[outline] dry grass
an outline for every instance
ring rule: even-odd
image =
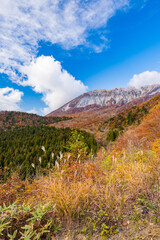
[[[111,154],[104,158],[95,162],[83,164],[80,163],[64,164],[58,169],[51,172],[49,177],[43,177],[31,183],[27,182],[20,183],[17,177],[2,185],[0,191],[2,201],[7,203],[16,200],[20,204],[23,202],[32,207],[40,204],[44,206],[53,205],[54,209],[52,216],[62,227],[71,226],[74,221],[79,222],[79,226],[86,226],[86,233],[92,234],[98,231],[100,235],[103,231],[103,223],[105,223],[107,227],[105,234],[107,235],[112,234],[116,231],[119,221],[123,221],[123,215],[125,215],[129,212],[134,212],[134,207],[137,203],[139,196],[142,196],[149,201],[153,201],[156,206],[158,199],[158,192],[160,164],[159,159],[153,152],[135,152],[131,155],[127,152],[112,152]],[[5,193],[5,198],[2,197]]]
[[[0,205],[5,202],[7,204],[11,203],[16,200],[18,204],[26,203],[32,208],[41,205],[45,210],[48,206],[52,206],[52,210],[46,210],[45,221],[53,219],[62,227],[70,229],[75,222],[79,229],[79,233],[83,233],[92,239],[95,234],[99,236],[109,236],[114,234],[128,221],[146,224],[151,224],[156,226],[159,222],[159,208],[160,164],[160,138],[158,129],[147,148],[142,150],[140,143],[142,138],[137,137],[135,142],[129,139],[133,139],[133,135],[128,135],[128,141],[125,142],[125,149],[119,148],[120,151],[114,150],[108,154],[104,149],[100,150],[95,161],[81,163],[74,161],[62,162],[47,176],[36,179],[31,183],[27,181],[21,182],[16,175],[5,184],[1,184],[0,191]],[[137,128],[137,133],[141,133],[141,137],[149,124],[148,135],[159,123],[154,116],[154,109],[144,123]],[[143,209],[147,208],[150,212],[143,213]],[[55,233],[55,230],[51,229],[51,234]],[[158,112],[160,108],[156,107],[155,111]],[[12,230],[14,231],[15,226],[13,222]],[[75,237],[67,239],[79,239]],[[47,239],[46,234],[43,238]],[[25,224],[21,219],[21,223]]]

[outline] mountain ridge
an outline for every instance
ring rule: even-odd
[[[156,84],[158,85],[151,85],[143,86],[139,88],[132,87],[122,88],[115,88],[111,90],[101,89],[91,91],[83,94],[70,101],[59,108],[46,115],[47,116],[56,116],[65,114],[66,115],[90,111],[92,111],[104,108],[115,107],[115,108],[123,106],[123,105],[132,101],[136,99],[143,98],[147,100],[155,96],[160,93],[160,84]]]

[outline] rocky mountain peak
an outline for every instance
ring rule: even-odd
[[[144,86],[140,88],[131,87],[123,88],[116,88],[111,90],[101,89],[88,92],[87,92],[72,100],[63,106],[56,110],[47,115],[49,116],[71,114],[86,111],[91,111],[96,110],[100,108],[105,108],[113,106],[118,107],[123,105],[136,99],[143,98],[146,100],[160,93],[160,85],[147,85],[149,86]]]

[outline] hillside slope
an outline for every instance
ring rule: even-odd
[[[69,117],[43,117],[36,114],[31,114],[23,112],[9,111],[0,111],[0,129],[5,129],[13,127],[33,126],[46,125],[53,123],[70,119]]]
[[[135,112],[139,109],[138,108],[142,109],[136,117],[136,122],[137,124],[146,113],[145,113],[142,108],[145,108],[147,112],[160,101],[160,94],[156,96],[146,101],[145,102],[145,98],[142,98],[136,99],[118,108],[111,107],[111,108],[106,109],[102,109],[95,111],[69,115],[67,116],[72,116],[72,119],[71,119],[67,121],[63,121],[56,123],[50,125],[52,125],[59,128],[64,127],[62,128],[68,127],[75,128],[87,131],[90,133],[94,134],[95,137],[98,142],[103,144],[104,146],[106,143],[106,136],[110,126],[107,121],[113,118],[113,119],[112,123],[110,120],[110,124],[117,121],[118,120],[118,114],[120,114],[127,118],[127,116],[130,111]],[[135,110],[134,109],[135,106],[137,106]],[[117,116],[115,118],[114,120],[114,116]],[[123,125],[122,123],[122,127],[124,127]]]

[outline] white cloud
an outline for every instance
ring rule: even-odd
[[[9,74],[11,79],[17,82],[17,72],[21,64],[25,65],[30,63],[36,56],[39,42],[42,41],[50,42],[52,44],[59,44],[63,46],[63,48],[68,49],[75,47],[79,45],[84,45],[88,47],[93,47],[98,53],[102,50],[108,42],[105,36],[100,36],[100,44],[97,45],[93,42],[88,43],[87,40],[90,30],[95,30],[106,25],[109,19],[115,14],[116,10],[121,9],[127,6],[130,0],[91,0],[93,1],[85,0],[66,0],[62,1],[58,0],[15,0],[7,0],[1,1],[0,14],[0,47],[1,45],[0,54],[0,72]]]
[[[83,93],[87,90],[87,88],[82,82],[77,80],[65,70],[63,69],[62,68],[61,64],[52,57],[40,56],[34,61],[32,61],[30,65],[21,67],[21,71],[22,73],[27,75],[28,77],[27,79],[22,81],[21,84],[24,86],[31,86],[35,92],[44,94],[43,95],[43,99],[42,99],[46,104],[48,107],[42,110],[44,114],[46,114],[55,109],[59,107],[70,100]]]
[[[31,109],[25,112],[33,114],[38,114],[37,110],[34,108],[32,109]]]
[[[145,85],[160,84],[160,73],[156,71],[146,71],[144,72],[139,74],[135,74],[131,80],[130,81],[128,85],[130,86],[134,86],[134,87],[138,88]]]
[[[37,58],[39,42],[48,42],[52,44],[59,44],[65,49],[70,49],[80,45],[94,49],[96,52],[100,52],[107,47],[108,41],[107,37],[101,32],[97,31],[98,28],[105,27],[109,19],[114,16],[117,10],[124,9],[129,6],[130,0],[63,0],[7,0],[1,1],[0,14],[0,73],[6,73],[14,83],[32,86],[33,90],[43,94],[43,100],[49,108],[44,109],[45,113],[58,107],[67,101],[85,91],[86,89],[82,82],[74,80],[76,79],[72,76],[62,69],[60,63],[52,58],[43,57]],[[97,34],[99,38],[98,44],[94,42],[92,38],[89,38],[92,33]],[[22,77],[25,72],[27,80],[23,82]]]
[[[23,97],[23,92],[21,92],[18,90],[12,89],[14,88],[5,87],[7,88],[0,88],[0,108],[1,112],[2,110],[6,110],[10,111],[13,110],[17,111],[20,110],[19,104],[21,100],[22,95]]]

